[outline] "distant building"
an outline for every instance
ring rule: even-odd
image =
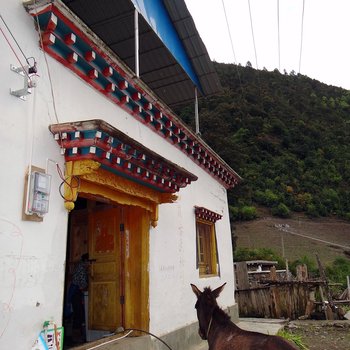
[[[278,263],[277,261],[257,260],[249,260],[251,261],[246,261],[248,272],[266,272],[266,271],[270,272],[271,267],[275,267],[279,264]]]
[[[199,340],[195,301],[190,284],[215,287],[227,281],[227,286],[220,297],[220,304],[232,314],[236,312],[230,226],[226,191],[239,183],[240,177],[194,132],[189,129],[172,111],[176,105],[194,100],[195,93],[206,96],[220,91],[220,84],[209,57],[183,0],[145,1],[31,0],[2,2],[0,27],[1,75],[1,145],[0,260],[1,286],[0,349],[31,349],[46,320],[65,328],[67,338],[72,330],[66,316],[71,312],[69,290],[73,268],[83,254],[89,253],[89,285],[85,295],[87,340],[96,339],[121,327],[142,329],[166,338],[169,344],[192,344]]]
[[[278,262],[276,261],[256,260],[252,260],[248,261],[238,262],[234,263],[235,277],[235,283],[236,289],[245,289],[249,288],[254,287],[263,283],[267,280],[271,280],[271,273],[275,274],[278,280],[282,280],[286,279],[286,269],[276,269]]]

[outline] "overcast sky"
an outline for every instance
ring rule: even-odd
[[[249,60],[255,68],[272,70],[279,67],[278,40],[278,13],[277,9],[279,5],[280,51],[280,69],[282,73],[284,69],[289,73],[293,70],[298,74],[300,65],[300,73],[328,84],[342,87],[350,90],[350,0],[305,0],[303,30],[303,36],[301,35],[303,6],[303,0],[250,0],[250,5],[256,51],[255,56],[249,9],[249,0],[224,0],[227,18],[229,23],[236,61],[232,50],[226,22],[223,4],[223,0],[184,0],[195,22],[198,31],[213,61],[228,63],[240,63],[244,66]],[[300,61],[301,36],[303,41]]]

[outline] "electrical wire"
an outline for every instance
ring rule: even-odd
[[[22,69],[24,74],[28,77],[29,81],[31,81],[31,78],[28,73],[27,68],[26,70],[20,59],[15,50],[11,44],[5,33],[1,27],[0,26],[0,30],[4,37],[10,48],[14,54]]]
[[[36,1],[34,0],[35,10],[35,17],[38,29],[40,44],[43,50],[43,53],[47,70],[50,86],[50,90],[52,98],[52,102],[54,111],[55,118],[58,125],[59,124],[59,120],[56,105],[55,95],[52,80],[51,74],[48,62],[46,53],[44,47],[43,40],[41,32],[38,14],[36,6]],[[61,136],[61,132],[60,135],[60,139],[62,139]]]
[[[31,131],[30,129],[32,136],[30,141],[29,156],[29,161],[27,179],[27,187],[26,196],[25,209],[25,213],[27,213],[29,204],[30,189],[31,179],[30,179],[32,172],[33,155],[34,143],[35,122],[36,110],[35,112],[37,94],[35,89],[34,88],[33,105],[32,113],[31,126]]]
[[[74,193],[74,189],[80,189],[80,180],[79,176],[71,176],[71,180],[72,181],[68,182],[69,177],[65,178],[64,174],[58,164],[56,162],[57,171],[62,181],[59,187],[59,193],[62,198],[66,201],[71,201],[75,199],[73,197]],[[34,0],[35,11],[35,15],[34,15],[38,31],[40,44],[43,54],[45,62],[47,72],[49,80],[50,90],[55,119],[57,124],[60,124],[56,106],[56,101],[51,72],[43,42],[43,40],[40,25],[39,18],[36,5],[37,5],[36,0]],[[66,198],[62,190],[64,183],[70,190],[71,194],[71,198]],[[62,142],[62,132],[59,130],[58,132],[59,134],[61,153],[64,154],[64,148]],[[73,180],[77,181],[75,185],[73,185]]]
[[[32,171],[32,166],[33,150],[34,140],[35,118],[36,94],[36,89],[34,89],[34,96],[33,103],[32,118],[31,129],[32,135],[29,152],[29,160],[27,185],[27,189],[25,209],[26,214],[28,209],[30,182],[30,178]],[[0,18],[15,43],[29,66],[34,68],[36,65],[36,61],[34,57],[27,57],[13,34],[10,29],[2,15],[0,13]],[[0,26],[0,30],[11,50],[15,56],[20,65],[22,69],[23,74],[27,76],[28,80],[28,85],[32,85],[32,80],[29,74],[29,69],[25,67],[17,53],[15,49],[12,45],[10,41],[7,37],[3,29]],[[33,64],[31,65],[29,61],[31,59],[33,59]],[[36,73],[36,70],[33,71]]]
[[[80,178],[77,176],[72,176],[72,179],[75,179],[77,184],[75,185],[70,184],[67,180],[68,179],[65,179],[60,183],[59,188],[59,193],[62,198],[67,202],[71,202],[76,200],[73,197],[74,192],[72,191],[75,189],[79,189],[80,187]],[[67,198],[62,192],[62,187],[65,183],[71,191],[71,198]]]
[[[252,37],[254,50],[256,65],[256,69],[259,69],[258,64],[257,53],[255,41],[254,29],[253,28],[253,23],[251,9],[250,0],[248,0],[249,13],[250,17],[250,21]]]
[[[302,13],[301,30],[300,50],[299,63],[299,69],[298,73],[300,73],[301,69],[302,51],[303,46],[303,42],[304,20],[305,2],[305,0],[303,0]]]
[[[52,79],[51,73],[46,53],[44,47],[42,35],[40,27],[39,19],[36,4],[36,0],[34,0],[35,10],[35,20],[37,25],[40,43],[42,50],[49,79],[50,89],[51,94],[52,98],[52,102],[54,113],[55,118],[57,124],[60,124],[57,111],[56,104],[55,94]],[[59,192],[61,196],[66,202],[70,200],[66,199],[62,193],[62,187],[65,182],[71,191],[71,193],[73,198],[73,189],[76,187],[72,187],[72,185],[66,181],[60,168],[58,164],[56,164],[58,173],[60,177],[63,181],[59,187]],[[62,144],[62,133],[59,129],[58,133],[59,135],[61,152],[64,156],[64,148]],[[76,176],[73,177],[77,180],[77,189],[80,187],[80,178]]]
[[[128,328],[123,331],[136,331],[150,335],[158,340],[164,344],[169,350],[173,350],[167,343],[160,338],[155,335],[152,333],[144,330],[133,328]]]
[[[133,332],[133,330],[130,330],[128,333],[118,338],[109,340],[109,341],[104,342],[100,344],[96,345],[92,347],[87,348],[86,350],[93,350],[98,348],[114,342],[125,338]]]
[[[227,29],[229,37],[231,48],[233,54],[234,62],[235,64],[238,77],[242,95],[243,97],[243,88],[240,73],[238,67],[237,61],[234,48],[232,37],[228,19],[225,5],[224,0],[222,0],[222,4],[226,22]]]
[[[251,9],[250,0],[248,0],[248,4],[250,20],[251,29],[253,44],[255,58],[256,66],[256,73],[258,84],[259,98],[260,96],[259,102],[261,106],[262,104],[262,98],[261,100],[262,94],[262,86],[260,78],[259,68],[258,63],[257,52],[256,48],[254,30],[253,21]]]
[[[60,185],[59,186],[59,193],[62,198],[66,201],[74,201],[73,195],[74,193],[73,189],[79,189],[80,187],[80,180],[79,176],[74,176],[76,175],[70,176],[72,181],[70,182],[67,181],[69,177],[66,178],[63,174],[62,170],[61,169],[57,163],[56,162],[57,171],[62,181]],[[71,198],[66,198],[64,194],[62,192],[62,187],[65,183],[70,190],[71,192]],[[76,181],[76,185],[72,185],[74,179]]]
[[[100,347],[108,344],[122,339],[127,337],[128,336],[134,331],[144,333],[149,335],[155,338],[165,345],[169,350],[173,350],[167,343],[157,336],[152,333],[141,329],[134,328],[130,328],[124,329],[123,327],[119,327],[113,334],[110,335],[115,335],[115,334],[124,332],[128,332],[128,333],[118,338],[112,339],[108,341],[102,343],[86,349],[87,350],[92,350],[96,349]]]
[[[229,24],[226,10],[224,0],[222,0],[222,2],[225,18],[228,30],[229,37],[232,51],[234,59],[234,61],[237,65],[237,62],[234,47]]]
[[[30,58],[34,58],[35,57],[28,57],[27,59],[27,57],[20,46],[18,42],[12,33],[6,22],[1,14],[0,13],[0,18],[6,27],[8,31],[12,37],[17,46],[21,52],[23,56],[28,64],[29,65],[30,65],[29,60]],[[35,63],[35,59],[34,59],[34,63]]]

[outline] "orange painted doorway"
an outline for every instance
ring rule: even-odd
[[[149,261],[149,230],[151,219],[150,213],[141,207],[129,205],[121,205],[110,201],[80,196],[76,202],[75,208],[69,215],[69,224],[67,246],[66,291],[70,281],[72,269],[83,253],[88,252],[90,261],[89,273],[88,304],[88,328],[95,330],[115,331],[118,327],[143,329],[147,331],[149,327],[149,277],[147,268]]]

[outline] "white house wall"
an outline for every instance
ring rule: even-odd
[[[220,186],[203,171],[198,171],[194,168],[190,168],[199,178],[197,182],[191,184],[188,188],[180,191],[178,203],[172,204],[164,204],[160,206],[158,227],[151,232],[150,269],[150,312],[151,330],[157,334],[163,334],[196,321],[196,312],[194,308],[196,299],[189,284],[193,283],[202,289],[207,286],[217,287],[227,281],[227,284],[218,301],[221,307],[233,306],[234,302],[234,294],[231,240],[226,198],[226,190]],[[196,269],[196,240],[195,221],[193,207],[195,205],[203,206],[223,215],[222,219],[215,223],[216,229],[221,277],[199,278],[199,273]]]
[[[58,162],[63,170],[64,159],[48,128],[50,124],[57,123],[44,56],[38,45],[38,34],[35,30],[33,20],[25,11],[20,1],[0,0],[0,12],[26,55],[35,57],[38,63],[38,85],[25,102],[9,94],[9,90],[21,88],[23,79],[10,70],[10,64],[19,65],[4,37],[0,34],[0,71],[1,75],[0,94],[0,139],[1,149],[0,162],[1,166],[0,179],[1,192],[0,215],[0,349],[30,349],[38,335],[44,321],[53,319],[59,326],[62,320],[63,298],[68,214],[64,208],[58,189],[61,182],[53,163],[49,162],[49,172],[52,176],[50,210],[42,222],[21,221],[25,172],[30,162],[32,144],[32,165],[45,168],[48,158]],[[226,281],[227,285],[219,300],[223,307],[234,305],[233,273],[230,229],[225,188],[199,167],[183,153],[95,90],[58,62],[47,56],[52,81],[58,119],[59,123],[82,120],[102,119],[159,154],[198,176],[198,180],[179,192],[177,203],[160,205],[158,226],[150,231],[150,330],[157,334],[163,334],[196,321],[194,306],[195,298],[190,287],[191,282],[200,287],[210,285],[215,287]],[[205,207],[224,216],[216,224],[221,277],[200,279],[196,265],[195,224],[194,205]],[[1,21],[0,25],[22,61],[24,59]]]

